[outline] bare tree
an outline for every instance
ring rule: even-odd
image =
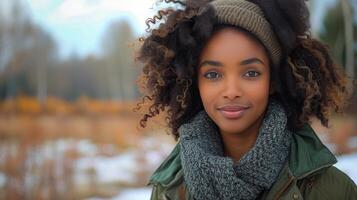
[[[344,16],[345,38],[345,43],[346,53],[345,60],[346,71],[347,75],[353,79],[355,77],[354,66],[354,36],[353,23],[352,6],[351,2],[348,0],[341,0],[343,16]]]
[[[134,36],[131,28],[127,21],[117,21],[112,24],[108,30],[103,42],[104,53],[104,57],[106,60],[107,65],[106,66],[108,81],[109,86],[111,95],[114,100],[132,99],[138,96],[137,88],[135,82],[136,78],[138,74],[138,69],[134,65],[134,58],[133,51],[130,47],[134,40]]]
[[[0,66],[3,70],[0,79],[2,79],[4,91],[5,90],[3,98],[10,98],[20,93],[28,95],[35,95],[40,102],[44,102],[47,96],[48,84],[47,77],[49,64],[53,60],[56,53],[56,44],[50,35],[40,27],[32,22],[21,0],[15,0],[7,3],[11,10],[7,16],[0,19]]]

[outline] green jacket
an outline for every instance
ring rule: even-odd
[[[301,130],[294,134],[289,158],[282,171],[281,171],[277,180],[270,189],[262,192],[258,199],[286,199],[329,200],[357,200],[357,186],[348,176],[332,165],[337,162],[335,156],[324,146],[310,126],[306,125]],[[176,146],[173,151],[159,167],[150,178],[149,185],[153,185],[151,200],[176,200],[183,199],[192,200],[194,199],[188,191],[184,182],[183,171],[181,165],[179,144]]]

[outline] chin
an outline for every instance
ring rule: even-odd
[[[239,120],[233,120],[229,122],[225,120],[223,121],[219,121],[221,122],[216,123],[220,130],[225,132],[226,133],[237,134],[243,132],[247,127],[243,121],[243,123]]]

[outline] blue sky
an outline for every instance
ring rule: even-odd
[[[145,21],[146,17],[151,17],[154,13],[153,7],[156,0],[25,0],[29,7],[35,21],[43,26],[48,31],[52,34],[59,45],[60,49],[60,55],[65,57],[74,52],[80,56],[84,56],[88,54],[100,54],[101,42],[105,32],[110,24],[113,20],[124,19],[128,20],[131,24],[135,32],[138,36],[144,34],[146,26]],[[335,0],[315,0],[315,9],[312,15],[312,28],[318,27],[321,22],[321,18],[326,8],[332,4]]]

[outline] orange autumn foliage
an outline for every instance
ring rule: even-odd
[[[129,101],[125,102],[105,100],[101,100],[91,99],[87,97],[81,97],[74,101],[68,101],[54,97],[47,97],[44,102],[39,102],[36,97],[21,96],[20,96],[0,102],[0,114],[7,114],[11,113],[35,115],[43,113],[52,114],[68,115],[71,114],[88,114],[92,115],[113,114],[113,115],[120,114],[136,114],[132,111],[136,105],[136,101]]]

